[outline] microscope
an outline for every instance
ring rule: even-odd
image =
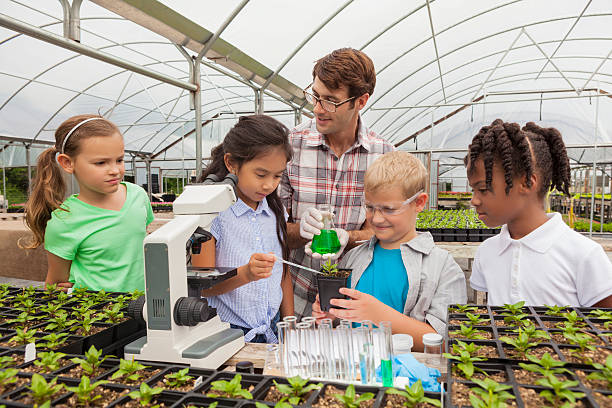
[[[236,176],[230,174],[223,181],[213,174],[207,177],[202,184],[188,185],[173,204],[174,219],[146,237],[144,241],[145,265],[145,295],[129,304],[128,313],[131,317],[146,320],[147,334],[124,347],[125,359],[172,362],[190,365],[194,367],[216,369],[244,346],[244,336],[242,330],[230,328],[229,324],[221,321],[214,308],[209,307],[206,299],[200,297],[201,291],[236,275],[236,268],[210,268],[188,267],[186,261],[186,248],[198,254],[202,243],[213,237],[208,231],[215,217],[236,202]]]

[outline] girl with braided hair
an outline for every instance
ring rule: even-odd
[[[527,305],[566,305],[586,307],[612,307],[612,264],[599,244],[569,228],[558,213],[547,214],[544,205],[545,196],[549,190],[555,189],[569,196],[570,173],[569,160],[561,134],[557,129],[540,127],[531,121],[522,128],[516,123],[510,123],[497,119],[491,125],[482,127],[469,146],[465,161],[469,183],[473,190],[472,203],[480,219],[489,227],[502,226],[500,234],[487,240],[478,248],[473,265],[470,283],[475,290],[488,292],[488,303],[494,306],[524,300]]]

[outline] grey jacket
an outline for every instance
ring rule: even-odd
[[[445,324],[448,305],[458,303],[466,303],[467,299],[464,273],[448,252],[435,246],[432,236],[429,232],[419,232],[417,237],[400,245],[403,263],[407,272],[409,287],[405,304],[404,314],[411,317],[429,324],[440,334],[445,335]],[[372,261],[377,238],[374,236],[370,241],[353,249],[346,254],[340,263],[339,267],[352,269],[351,288],[355,288],[364,271]]]

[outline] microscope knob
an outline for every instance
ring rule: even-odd
[[[202,299],[193,297],[181,297],[176,302],[174,310],[174,317],[176,325],[185,326],[194,326],[201,322],[206,322],[209,318],[209,308],[206,299]]]
[[[127,308],[127,315],[132,318],[138,320],[144,320],[143,315],[143,308],[145,304],[146,300],[145,296],[141,296],[136,299],[129,302]]]

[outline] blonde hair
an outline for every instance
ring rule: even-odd
[[[73,158],[78,155],[80,148],[80,141],[87,138],[102,136],[112,136],[120,133],[119,129],[111,122],[98,115],[77,115],[66,120],[59,126],[55,133],[55,145],[43,151],[38,157],[36,177],[33,181],[33,187],[25,207],[25,222],[33,234],[32,240],[25,243],[19,242],[19,246],[23,248],[35,248],[43,243],[46,225],[53,211],[61,207],[65,197],[66,187],[62,174],[62,170],[56,160],[56,154],[63,153]],[[72,134],[64,144],[65,138],[72,130]],[[92,118],[101,119],[83,122]]]
[[[394,187],[401,187],[406,198],[413,196],[420,190],[427,191],[428,174],[426,169],[422,162],[415,156],[406,151],[394,151],[385,154],[376,159],[374,163],[368,168],[365,174],[364,186],[365,191],[374,193],[378,191]]]

